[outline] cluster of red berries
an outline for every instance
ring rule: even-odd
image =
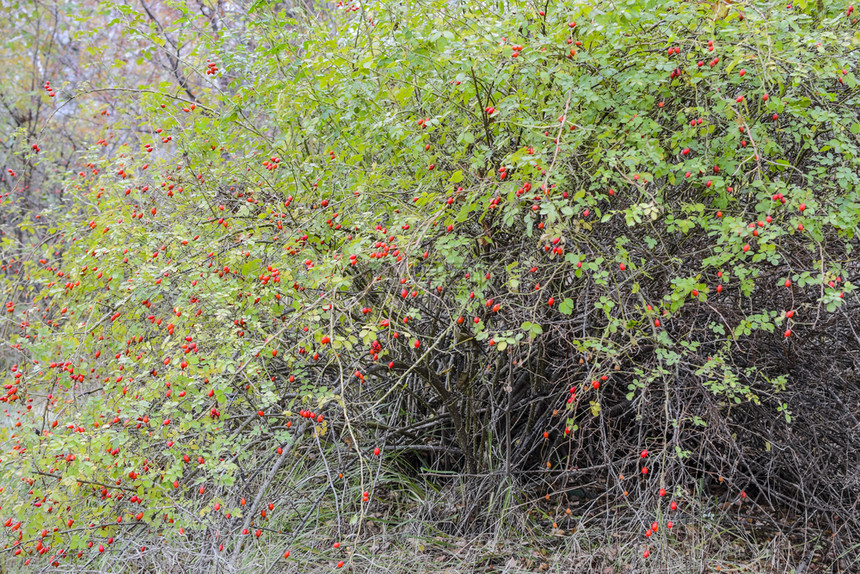
[[[318,415],[311,411],[307,410],[301,410],[299,414],[303,418],[314,420],[319,423],[323,422],[324,418],[322,414]]]

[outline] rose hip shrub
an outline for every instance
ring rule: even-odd
[[[374,489],[401,487],[382,468],[445,485],[444,474],[426,478],[421,468],[472,475],[456,505],[440,496],[434,510],[442,528],[482,530],[499,508],[488,502],[505,488],[519,501],[560,501],[572,486],[618,509],[612,523],[632,541],[658,516],[647,535],[664,538],[698,517],[670,511],[705,508],[710,497],[746,505],[764,521],[831,526],[835,543],[856,536],[860,320],[857,290],[860,213],[860,91],[857,86],[858,26],[846,3],[764,2],[731,5],[637,0],[623,3],[341,3],[314,13],[261,3],[208,19],[183,4],[162,14],[164,30],[186,41],[161,47],[145,12],[132,5],[107,8],[117,30],[149,49],[173,49],[191,92],[166,82],[117,94],[144,112],[115,119],[112,143],[88,147],[79,160],[94,167],[66,177],[67,206],[36,227],[20,274],[6,277],[2,514],[4,558],[70,568],[106,559],[154,565],[169,555],[201,568],[219,561],[278,568],[271,560],[307,561],[312,549],[291,546],[303,531],[320,527],[359,544],[368,512],[392,508]],[[314,551],[333,564],[349,557],[325,540]]]

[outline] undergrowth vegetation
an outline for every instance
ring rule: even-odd
[[[811,565],[838,572],[860,561],[860,422],[860,258],[860,130],[857,21],[847,3],[786,2],[451,2],[423,1],[310,6],[275,3],[106,3],[93,6],[91,27],[72,38],[100,55],[111,53],[104,33],[130,57],[108,86],[39,77],[33,97],[55,110],[36,131],[11,133],[4,187],[2,366],[4,377],[0,510],[3,569],[140,572],[401,571],[405,560],[429,570],[712,571],[718,567],[780,572]],[[71,111],[100,115],[104,131],[80,137],[72,167],[52,176],[63,187],[37,208],[19,206],[30,173],[51,167],[52,127]],[[133,71],[160,56],[171,76],[151,83]]]

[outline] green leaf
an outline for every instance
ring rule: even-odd
[[[566,315],[571,315],[574,307],[574,301],[570,298],[565,298],[559,306],[559,312]]]
[[[521,328],[529,334],[529,336],[533,338],[543,333],[542,327],[539,324],[530,322],[525,322],[521,324]]]
[[[457,141],[464,144],[471,144],[475,142],[475,137],[471,132],[465,131],[458,136]]]

